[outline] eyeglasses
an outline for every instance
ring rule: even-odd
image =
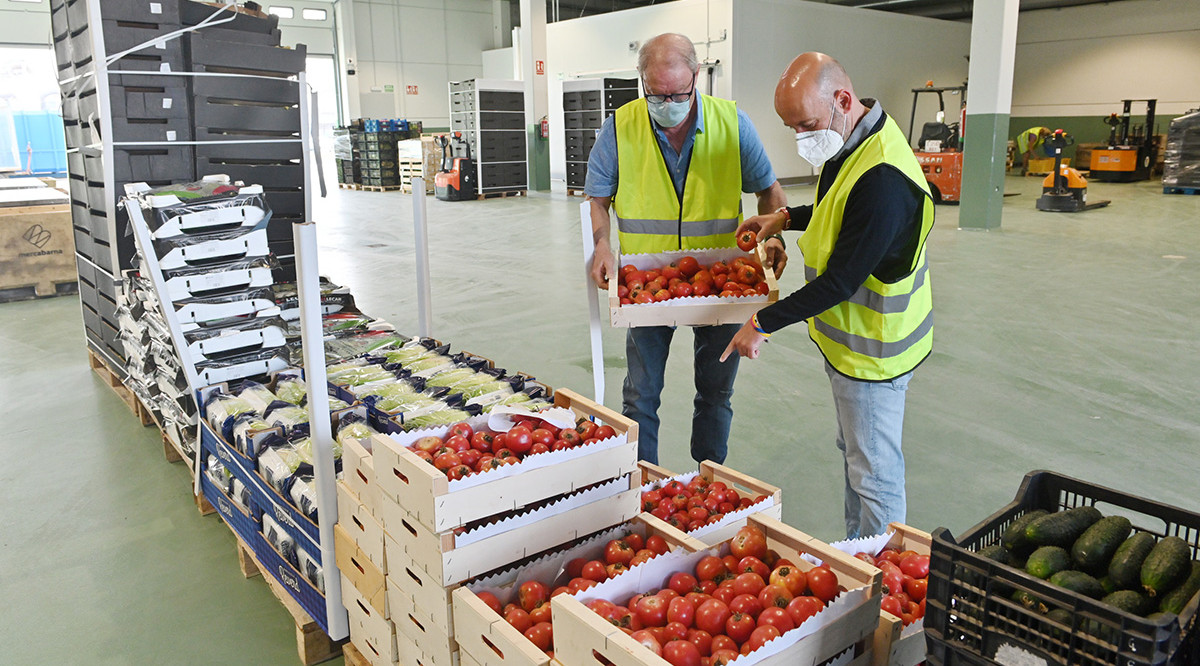
[[[692,90],[684,93],[666,94],[646,94],[645,98],[649,103],[656,104],[660,104],[669,101],[678,103],[687,102],[695,93],[696,76],[694,74],[692,84]],[[643,90],[647,87],[643,80]]]

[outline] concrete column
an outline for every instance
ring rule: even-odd
[[[529,190],[550,190],[549,140],[540,138],[540,119],[548,114],[548,88],[546,76],[546,3],[541,0],[520,0],[521,27],[520,32],[520,56],[525,88],[525,111],[528,141]]]
[[[1012,94],[1014,60],[1018,17],[1018,0],[974,0],[972,22],[967,109],[965,126],[962,188],[959,221],[960,229],[996,229],[1000,228],[1004,189],[1006,150]]]

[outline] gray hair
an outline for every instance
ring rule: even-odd
[[[698,71],[699,63],[695,48],[691,40],[682,34],[674,33],[664,33],[646,41],[639,51],[637,68],[640,75],[644,75],[647,68],[653,63],[661,63],[671,65],[679,64],[687,67],[689,71],[694,73]]]

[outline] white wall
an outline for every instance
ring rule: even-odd
[[[701,91],[728,98],[732,90],[730,62],[731,58],[733,0],[678,0],[673,2],[552,23],[547,26],[547,66],[551,128],[551,178],[560,181],[565,179],[565,137],[562,126],[562,80],[613,76],[636,79],[637,48],[647,39],[665,32],[680,32],[694,40],[699,60],[721,60],[715,72],[713,91],[709,90],[702,68],[698,87]],[[629,42],[637,42],[632,50]]]
[[[1130,0],[1111,4],[1020,13],[1019,17],[1012,116],[1103,116],[1120,111],[1120,99],[1158,98],[1158,112],[1168,118],[1200,105],[1200,4],[1195,0]]]
[[[782,125],[774,111],[773,95],[779,77],[796,54],[817,50],[835,57],[846,68],[859,97],[875,97],[906,132],[912,107],[912,89],[932,80],[936,86],[958,86],[967,78],[970,37],[970,24],[792,0],[740,0],[733,6],[734,70],[733,97],[755,122],[779,179],[810,175],[814,172],[795,152],[794,133]],[[932,118],[937,102],[923,99],[917,110],[918,124]],[[954,117],[958,112],[957,98],[947,99],[947,116]]]
[[[0,0],[0,45],[51,45],[49,1],[42,0],[36,4],[16,2],[9,0]]]
[[[428,127],[449,127],[447,82],[482,76],[481,52],[494,47],[493,3],[488,0],[353,0],[354,44],[358,60],[356,75],[363,115],[378,117],[390,116],[422,121]],[[417,95],[406,94],[406,86],[417,85]]]

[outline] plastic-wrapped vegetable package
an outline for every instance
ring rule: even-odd
[[[339,446],[343,445],[346,440],[361,440],[366,439],[373,434],[377,434],[377,431],[367,424],[365,419],[358,414],[351,413],[344,416],[340,419],[336,436],[337,442]]]
[[[294,567],[299,568],[296,544],[294,538],[287,534],[270,515],[264,512],[262,516],[262,533],[267,542],[287,561]]]
[[[277,446],[268,447],[261,451],[257,459],[259,471],[267,482],[282,496],[287,496],[292,478],[304,463],[294,445],[289,443]]]
[[[211,395],[205,406],[209,424],[228,441],[232,441],[232,429],[235,418],[244,414],[254,414],[254,409],[249,403],[241,398],[218,392]]]

